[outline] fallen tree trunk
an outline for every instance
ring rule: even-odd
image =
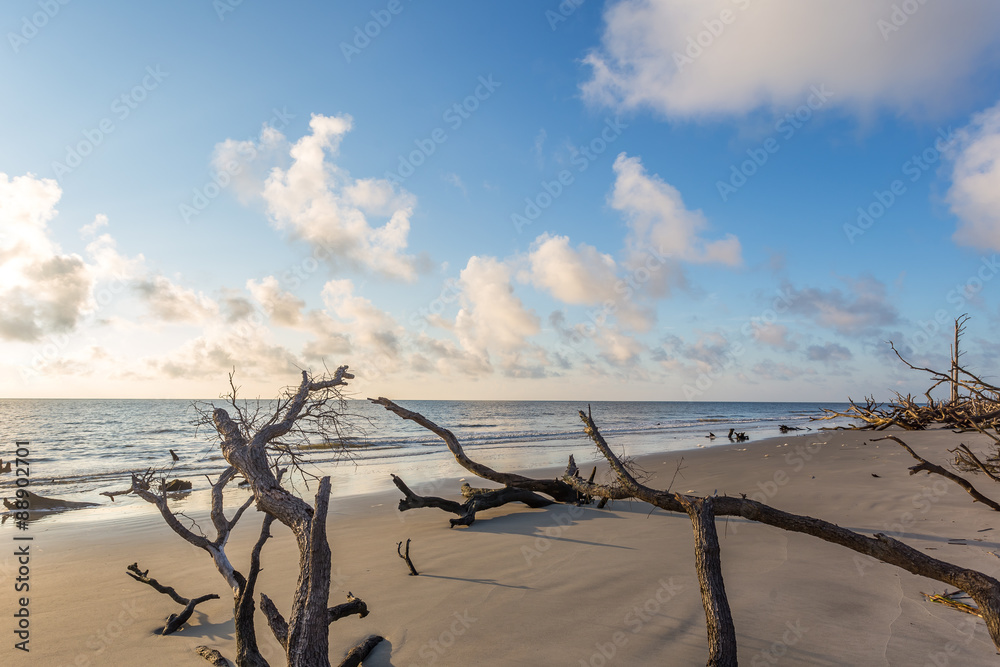
[[[364,640],[352,649],[343,660],[338,667],[358,667],[368,656],[375,647],[385,639],[377,635],[371,635]]]
[[[499,472],[487,466],[474,461],[467,456],[458,440],[451,431],[439,426],[419,413],[404,409],[387,398],[367,399],[404,419],[415,422],[439,436],[446,444],[458,463],[465,469],[479,477],[509,487],[542,493],[550,496],[556,501],[566,503],[576,503],[578,499],[577,492],[560,479],[539,480],[512,473]]]
[[[207,594],[193,599],[189,599],[179,595],[173,587],[161,585],[156,579],[148,577],[148,571],[141,571],[136,562],[127,567],[127,574],[135,580],[148,585],[158,592],[166,595],[179,604],[184,605],[184,609],[178,614],[171,614],[168,618],[164,627],[161,632],[162,635],[169,635],[175,632],[183,626],[193,613],[196,606],[208,600],[219,599],[219,594]]]
[[[874,439],[872,441],[892,440],[901,446],[914,458],[920,463],[909,468],[909,474],[913,475],[921,471],[936,474],[952,481],[963,488],[973,498],[974,502],[983,503],[995,511],[1000,511],[1000,504],[981,493],[967,480],[934,463],[928,461],[920,456],[901,439],[892,435]]]
[[[816,518],[789,513],[743,497],[713,497],[713,511],[716,516],[737,516],[792,532],[808,534],[845,547],[918,575],[939,581],[964,591],[977,603],[995,646],[1000,650],[1000,581],[983,573],[933,558],[881,533],[869,537]],[[640,484],[607,444],[590,415],[581,411],[580,416],[587,432],[616,473],[622,487],[633,497],[668,511],[688,513],[678,494],[653,489]],[[583,480],[568,469],[562,480],[581,493],[597,496],[618,491]]]
[[[405,497],[399,501],[399,512],[417,508],[433,507],[458,515],[457,519],[450,519],[450,526],[472,526],[479,511],[495,508],[511,502],[521,502],[529,507],[538,508],[554,504],[553,501],[525,489],[509,487],[494,490],[482,489],[473,489],[466,484],[463,488],[463,494],[468,493],[467,499],[464,503],[433,496],[420,496],[411,491],[401,478],[392,474],[393,482]]]

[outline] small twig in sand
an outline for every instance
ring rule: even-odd
[[[410,558],[409,551],[411,539],[407,538],[405,546],[405,553],[402,552],[403,542],[397,542],[397,553],[406,563],[409,569],[410,576],[417,576],[419,575]]]

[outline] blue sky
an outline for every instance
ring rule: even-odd
[[[0,153],[0,395],[11,397],[192,397],[217,395],[234,367],[248,393],[267,395],[296,379],[297,369],[350,364],[357,392],[400,398],[738,400],[828,400],[922,390],[926,379],[903,369],[884,342],[891,340],[917,363],[947,367],[949,322],[968,312],[967,363],[995,378],[1000,223],[1000,7],[985,0],[955,2],[668,0],[349,3],[184,2],[158,6],[17,0],[2,9]]]

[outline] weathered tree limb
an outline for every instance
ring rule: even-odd
[[[678,495],[678,499],[687,512],[692,522],[695,538],[696,569],[707,622],[709,653],[708,667],[737,667],[737,646],[735,629],[722,574],[719,542],[716,528],[712,497],[700,498]]]
[[[338,667],[358,667],[368,656],[375,647],[384,640],[383,636],[371,635],[350,651]]]
[[[559,502],[572,503],[577,501],[576,493],[559,479],[547,480],[538,480],[512,473],[499,472],[487,466],[474,461],[467,456],[458,440],[451,431],[439,426],[419,413],[402,408],[387,398],[367,399],[404,419],[412,421],[438,435],[446,444],[458,463],[470,472],[480,477],[503,485],[547,494]]]
[[[171,614],[168,618],[164,627],[161,632],[162,636],[174,633],[188,621],[197,605],[210,600],[219,599],[218,594],[208,594],[193,599],[189,599],[179,595],[173,587],[161,585],[156,579],[148,577],[148,570],[142,572],[136,562],[127,567],[127,574],[134,579],[150,586],[156,591],[166,595],[179,604],[184,605],[184,609],[178,614]]]
[[[399,476],[392,475],[394,483],[404,493],[404,498],[399,501],[399,511],[427,507],[434,507],[458,515],[458,519],[449,519],[451,527],[473,525],[477,512],[498,507],[511,502],[521,502],[530,507],[537,508],[548,506],[555,502],[526,489],[510,487],[489,490],[483,489],[471,490],[465,503],[432,496],[420,496],[411,491]]]
[[[845,547],[918,575],[939,581],[964,591],[978,604],[995,646],[1000,650],[1000,581],[983,573],[933,558],[881,533],[868,537],[822,520],[786,512],[743,497],[739,498],[725,496],[713,498],[715,516],[737,516],[793,532],[808,534]],[[589,415],[581,411],[580,416],[585,425],[585,429],[618,476],[621,484],[632,496],[668,511],[687,512],[675,493],[654,490],[639,483],[611,450]],[[618,491],[604,485],[591,484],[567,472],[562,479],[580,492],[598,496],[604,494],[609,495]]]
[[[929,462],[920,456],[898,437],[890,435],[875,439],[872,442],[883,440],[892,440],[904,448],[914,458],[919,461],[919,465],[910,467],[908,474],[912,475],[922,471],[939,475],[959,485],[977,502],[983,503],[995,511],[1000,511],[1000,504],[984,495],[965,479],[936,464]]]
[[[348,592],[347,597],[348,602],[332,607],[328,609],[328,624],[355,614],[362,618],[366,617],[369,613],[366,603],[359,598],[356,598],[352,593]]]
[[[268,596],[262,593],[260,597],[260,608],[265,617],[272,632],[276,639],[283,648],[287,649],[288,625],[284,618],[273,603]]]
[[[216,667],[230,667],[229,661],[225,659],[219,651],[205,646],[197,646],[194,651],[200,656],[204,658]]]
[[[410,576],[418,576],[419,573],[414,566],[410,558],[409,551],[411,541],[408,537],[406,541],[405,555],[402,551],[403,542],[397,542],[397,553],[401,559],[403,559],[408,567]]]

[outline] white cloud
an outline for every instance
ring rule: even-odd
[[[76,254],[64,254],[51,239],[48,224],[57,214],[55,206],[61,196],[61,190],[54,180],[37,178],[30,174],[9,179],[6,174],[0,172],[0,338],[28,342],[38,341],[44,334],[65,332],[73,329],[89,304],[94,280],[83,259]]]
[[[213,300],[201,293],[178,285],[163,276],[155,275],[135,282],[133,287],[146,302],[151,312],[157,319],[170,323],[204,323],[218,314],[218,306]]]
[[[899,0],[768,0],[614,0],[605,11],[605,28],[600,47],[590,53],[584,61],[592,67],[592,78],[583,86],[584,96],[594,102],[628,109],[647,108],[675,118],[710,114],[742,114],[761,107],[789,108],[804,104],[812,86],[824,84],[834,93],[833,103],[864,111],[882,106],[907,113],[921,106],[945,105],[963,92],[976,68],[995,54],[1000,5],[991,0],[968,0],[957,3],[912,1],[918,10],[910,16],[893,11]]]
[[[949,150],[947,155],[953,160],[952,183],[947,198],[952,210],[959,219],[959,224],[953,238],[960,244],[1000,251],[1000,102],[993,107],[974,116],[970,124],[956,133],[955,142]]]
[[[106,215],[102,214],[98,214],[92,223],[84,226],[80,229],[80,233],[83,238],[90,238],[96,235],[98,229],[108,226],[108,219]]]
[[[528,310],[514,293],[511,281],[511,270],[508,265],[492,257],[472,256],[461,273],[459,282],[462,290],[460,298],[462,306],[455,319],[455,332],[463,348],[485,357],[494,356],[500,360],[502,366],[511,367],[519,363],[519,355],[530,347],[527,339],[540,332],[540,322],[536,314]]]
[[[566,236],[551,236],[546,233],[535,239],[528,256],[530,264],[530,278],[533,285],[547,291],[565,304],[588,305],[596,304],[615,297],[614,286],[617,280],[615,262],[611,256],[599,252],[592,246],[580,243],[575,250]]]
[[[289,151],[293,163],[286,169],[274,167],[264,186],[263,196],[274,225],[279,229],[283,229],[323,250],[333,260],[401,279],[412,280],[417,275],[414,258],[405,254],[415,198],[404,191],[398,191],[391,182],[380,179],[355,179],[345,170],[327,160],[327,155],[336,156],[341,139],[351,129],[350,116],[332,117],[313,115],[310,122],[311,133],[298,140]],[[380,226],[372,226],[369,220],[371,216],[389,218]]]
[[[274,276],[268,276],[260,281],[248,280],[246,284],[246,288],[260,305],[273,323],[284,327],[296,327],[302,323],[302,311],[305,305],[303,301],[289,292],[282,290]]]
[[[687,210],[678,190],[655,175],[648,176],[639,158],[620,153],[613,166],[616,178],[609,205],[624,213],[630,229],[626,244],[634,259],[649,255],[664,256],[672,260],[697,263],[719,263],[730,266],[737,266],[742,263],[740,242],[733,234],[727,234],[722,240],[708,241],[698,235],[708,226],[702,212]],[[660,271],[662,277],[669,273]]]

